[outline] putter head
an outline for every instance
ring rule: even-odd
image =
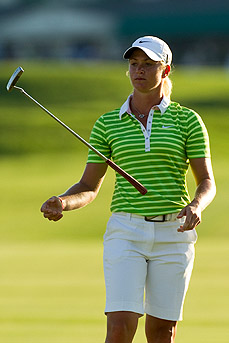
[[[6,87],[8,92],[10,92],[16,84],[18,80],[24,71],[22,67],[18,67],[12,75],[8,82]]]

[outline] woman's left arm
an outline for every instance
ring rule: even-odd
[[[211,158],[193,158],[195,159],[190,159],[190,163],[192,171],[196,181],[197,186],[194,198],[191,203],[181,210],[181,211],[176,218],[180,218],[186,215],[186,219],[184,225],[179,227],[178,231],[181,232],[194,229],[201,221],[201,214],[204,209],[210,204],[215,196],[216,192],[216,187],[212,169]]]

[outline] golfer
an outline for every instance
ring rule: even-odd
[[[132,341],[136,331],[139,317],[146,313],[145,331],[148,343],[174,343],[178,321],[182,320],[183,306],[193,267],[194,257],[194,246],[197,239],[196,227],[201,221],[201,213],[213,199],[216,192],[210,157],[208,134],[203,122],[197,113],[170,100],[172,86],[169,77],[173,55],[168,45],[158,37],[146,36],[138,39],[125,52],[123,57],[129,61],[129,75],[133,88],[133,92],[119,109],[102,115],[96,122],[92,131],[90,143],[107,157],[112,159],[122,168],[143,184],[149,191],[143,196],[122,177],[117,173],[111,208],[111,214],[104,237],[104,271],[106,287],[106,300],[107,330],[106,343],[128,343]],[[81,180],[58,197],[54,196],[47,200],[41,207],[44,217],[54,221],[61,219],[64,211],[81,208],[94,200],[103,181],[108,165],[90,150],[86,167]],[[194,199],[189,199],[185,177],[190,164],[197,185]]]

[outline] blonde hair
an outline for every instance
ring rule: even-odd
[[[163,89],[163,95],[170,99],[172,91],[172,82],[168,75],[167,75],[163,81],[163,86],[162,91]],[[161,62],[162,69],[165,69],[166,68],[166,64],[163,62]],[[171,71],[170,72],[171,74]]]
[[[172,91],[172,82],[171,80],[167,75],[163,82],[163,95],[168,98],[170,99]]]

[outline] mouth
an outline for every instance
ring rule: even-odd
[[[139,81],[144,80],[146,79],[141,77],[136,77],[138,78],[135,78],[135,80],[141,80]]]

